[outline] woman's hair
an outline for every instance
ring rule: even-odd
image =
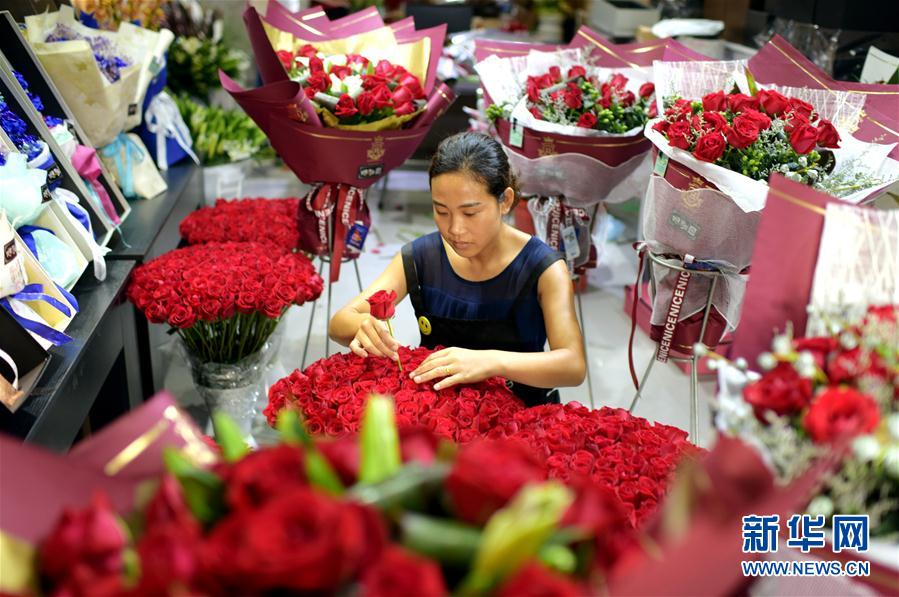
[[[506,188],[512,188],[515,194],[515,204],[518,200],[519,192],[516,177],[512,171],[507,157],[500,143],[488,135],[474,132],[462,132],[444,139],[439,145],[436,152],[432,158],[428,174],[431,180],[442,174],[463,172],[484,184],[490,194],[500,200]]]

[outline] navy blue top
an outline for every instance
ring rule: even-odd
[[[542,310],[539,303],[537,283],[533,284],[516,304],[517,300],[537,267],[544,269],[553,262],[546,258],[553,255],[562,260],[561,255],[553,250],[537,237],[531,237],[519,253],[503,271],[493,278],[483,281],[469,281],[459,276],[452,268],[439,232],[434,232],[412,241],[413,254],[421,291],[424,310],[438,317],[472,321],[513,319],[523,345],[522,352],[543,352],[547,338]]]

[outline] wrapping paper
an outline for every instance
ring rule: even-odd
[[[151,80],[163,65],[165,53],[174,38],[173,34],[165,29],[155,32],[127,23],[122,24],[118,32],[101,31],[84,26],[75,19],[71,7],[63,6],[55,13],[46,13],[26,17],[26,34],[29,42],[68,104],[95,147],[106,145],[120,132],[138,126],[141,121],[141,106]],[[82,35],[109,38],[131,64],[122,71],[120,81],[109,83],[96,65],[89,44],[84,40],[44,43],[45,38],[58,24],[64,24]]]

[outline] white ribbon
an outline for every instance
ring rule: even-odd
[[[156,135],[156,161],[160,170],[167,170],[167,162],[166,139],[173,138],[178,144],[192,159],[197,164],[201,163],[192,149],[192,137],[174,101],[166,92],[162,91],[151,101],[145,113],[145,120],[148,131]]]
[[[107,269],[104,256],[111,251],[109,248],[100,246],[96,241],[91,230],[86,229],[83,224],[70,213],[68,208],[67,203],[71,203],[84,210],[78,201],[78,197],[66,189],[59,188],[51,193],[54,200],[58,202],[61,208],[59,211],[70,221],[72,229],[76,230],[78,234],[89,249],[94,267],[94,272],[95,278],[99,281],[105,280],[107,273]]]
[[[11,367],[13,375],[13,380],[10,385],[14,390],[18,390],[19,375],[17,366],[15,362],[9,354],[2,349],[0,349],[0,358],[4,361]]]

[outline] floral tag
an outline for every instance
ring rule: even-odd
[[[667,155],[661,152],[660,151],[655,163],[653,173],[659,176],[664,176],[667,169],[669,159]]]
[[[358,252],[361,252],[368,232],[368,227],[357,221],[349,230],[347,235],[346,242],[347,247],[351,248]]]
[[[574,226],[564,226],[561,231],[564,248],[567,260],[572,261],[578,257],[579,257],[581,252]]]
[[[517,120],[513,119],[511,122],[511,128],[509,140],[510,144],[514,147],[521,148],[523,145],[524,128]]]

